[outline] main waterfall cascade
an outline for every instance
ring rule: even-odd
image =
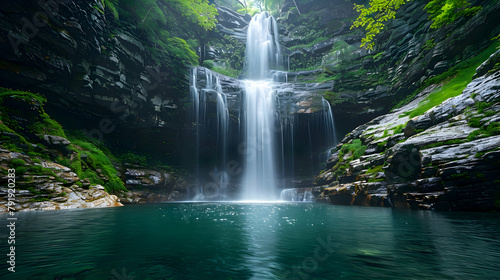
[[[235,93],[229,93],[233,97],[232,108],[228,104],[228,93],[223,92],[219,76],[205,68],[192,69],[190,90],[192,101],[191,121],[195,128],[194,151],[196,164],[193,169],[196,176],[190,189],[193,193],[194,200],[217,200],[238,199],[248,201],[270,201],[277,200],[282,189],[293,187],[296,174],[296,153],[302,154],[301,160],[311,161],[318,148],[330,150],[336,144],[333,117],[330,105],[325,99],[319,100],[315,108],[310,107],[306,112],[297,109],[303,102],[310,104],[314,101],[298,99],[302,96],[287,88],[287,72],[274,70],[283,67],[279,41],[278,29],[275,19],[266,12],[253,16],[248,27],[244,73],[245,80],[241,81],[243,90],[236,97],[239,101],[234,102]],[[197,84],[198,76],[204,71],[206,84],[202,88]],[[310,194],[304,194],[302,200],[309,200]],[[326,158],[317,159],[324,164]]]

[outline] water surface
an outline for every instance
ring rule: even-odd
[[[306,203],[163,203],[113,208],[17,213],[16,244],[16,274],[7,272],[6,256],[0,263],[0,279],[204,279],[477,279],[494,279],[500,275],[500,241],[500,214],[462,213],[396,210],[385,208],[353,207]],[[1,230],[0,256],[7,254],[7,231]],[[0,219],[6,221],[7,216],[3,214]]]

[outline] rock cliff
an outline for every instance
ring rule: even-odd
[[[500,207],[500,123],[500,71],[498,71],[498,51],[478,68],[476,76],[458,96],[450,98],[420,115],[414,117],[407,112],[416,112],[415,109],[429,101],[429,97],[442,89],[443,85],[434,85],[425,89],[410,103],[388,114],[380,116],[367,123],[356,128],[339,143],[337,150],[328,161],[326,170],[316,178],[315,182],[324,191],[320,196],[335,204],[377,206],[446,210],[489,211]]]
[[[122,150],[131,150],[169,158],[170,161],[181,164],[184,157],[177,148],[186,126],[185,115],[185,107],[188,83],[185,77],[188,69],[170,69],[152,55],[152,49],[138,38],[138,34],[127,25],[118,25],[110,18],[104,15],[101,1],[49,1],[23,0],[10,3],[3,3],[0,14],[0,32],[2,40],[0,44],[0,78],[3,87],[27,90],[45,95],[48,100],[46,109],[49,114],[69,129],[84,129],[89,136],[107,141],[112,146]],[[182,71],[180,80],[177,71]]]

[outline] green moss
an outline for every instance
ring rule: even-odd
[[[14,96],[15,96],[24,100],[31,103],[35,101],[41,104],[43,104],[46,102],[46,98],[40,94],[32,93],[28,91],[24,91],[0,87],[0,99],[4,99],[5,97]]]
[[[421,148],[422,150],[437,147],[447,145],[459,144],[467,142],[466,140],[460,139],[452,139],[454,140],[449,140],[447,141],[434,143],[426,145]]]
[[[470,141],[481,138],[488,137],[500,134],[500,123],[495,122],[491,122],[488,126],[481,126],[479,130],[476,130],[470,133],[467,139]]]
[[[486,60],[491,54],[495,52],[498,46],[500,46],[500,42],[495,41],[491,46],[477,55],[459,63],[441,74],[432,78],[426,80],[422,83],[421,87],[412,94],[408,96],[395,105],[393,109],[399,108],[408,103],[420,92],[427,87],[433,84],[445,83],[441,88],[429,94],[427,98],[419,103],[419,106],[411,111],[404,113],[403,116],[410,116],[410,118],[423,114],[428,110],[433,107],[452,97],[459,95],[471,80],[478,66]]]
[[[391,129],[394,130],[393,134],[397,134],[402,133],[404,128],[407,125],[403,124],[399,124],[401,125],[398,125],[395,127]]]
[[[101,150],[91,143],[85,142],[81,140],[72,140],[73,144],[78,146],[82,149],[80,151],[79,149],[80,157],[85,156],[83,160],[78,160],[73,164],[70,165],[77,170],[82,169],[80,179],[84,179],[88,178],[92,184],[100,184],[104,186],[107,192],[116,191],[127,191],[122,181],[118,178],[116,170],[111,162],[110,158]],[[102,180],[97,173],[96,169],[100,169],[103,175],[108,179],[107,184]],[[84,163],[86,166],[85,170],[83,167]]]
[[[376,179],[378,178],[371,178],[366,181],[368,182],[381,182],[386,180],[382,178],[380,178]]]
[[[472,127],[478,128],[481,127],[481,118],[479,117],[473,117],[468,120],[468,125]]]
[[[218,67],[213,67],[212,70],[223,75],[228,76],[234,78],[238,78],[240,72],[232,68],[228,67],[224,68]]]
[[[336,165],[331,169],[334,170],[333,175],[336,180],[338,177],[344,175],[346,172],[346,170],[349,166],[349,162],[353,160],[357,159],[365,154],[366,146],[362,144],[361,140],[355,139],[349,144],[345,144],[340,148],[339,153],[339,160]],[[345,158],[346,155],[351,155],[347,158]]]
[[[341,103],[347,99],[343,98],[340,98],[340,92],[336,92],[326,91],[324,92],[323,93],[323,97],[331,104],[336,104]]]
[[[302,48],[309,48],[318,43],[330,39],[326,37],[316,37],[312,42],[303,44],[295,45],[289,48],[289,50],[293,51],[294,50]]]
[[[35,195],[39,195],[43,193],[40,191],[39,191],[33,187],[28,187],[27,190],[31,192],[31,193]]]
[[[368,174],[372,174],[376,173],[383,172],[383,165],[377,165],[379,166],[375,166],[368,169],[366,173]]]
[[[375,62],[381,59],[382,58],[383,52],[379,52],[381,53],[377,53],[377,54],[373,56],[373,58]]]
[[[487,111],[485,112],[484,113],[485,117],[490,117],[496,114],[496,112],[494,111]]]
[[[387,144],[387,140],[385,140],[385,141],[377,143],[377,148],[380,150],[384,150],[384,148]]]
[[[470,177],[469,173],[457,173],[455,174],[451,174],[450,177],[456,179],[470,179]]]
[[[424,50],[429,50],[433,48],[436,44],[434,41],[434,39],[431,39],[426,41],[424,46],[423,47]]]
[[[44,197],[36,197],[31,199],[30,198],[29,202],[39,202],[50,201],[50,198]]]
[[[484,156],[487,153],[494,151],[500,150],[500,148],[496,148],[494,149],[482,152],[480,152],[476,153],[474,157],[476,158],[480,158]]]
[[[0,116],[2,125],[0,127],[1,131],[13,132],[21,136],[21,142],[25,144],[29,143],[23,138],[31,134],[46,134],[66,137],[62,128],[61,125],[47,115],[44,111],[42,106],[47,101],[42,95],[29,92],[4,88],[0,88],[0,110],[2,113]],[[6,107],[4,104],[6,98],[14,98],[23,102],[34,105],[38,109],[37,113],[40,115],[34,117],[29,124],[25,127],[19,124],[19,122],[14,118],[10,118],[10,115],[23,115],[26,113],[16,108]]]
[[[62,137],[66,137],[66,136],[62,127],[58,122],[52,119],[45,113],[44,113],[40,116],[42,116],[42,121],[34,123],[32,129],[35,133],[43,135],[54,135]]]
[[[341,147],[340,151],[344,153],[342,154],[352,153],[350,160],[354,160],[357,159],[363,155],[366,149],[366,145],[362,145],[362,143],[360,139],[354,139],[351,144],[345,144]]]
[[[26,162],[22,159],[14,158],[16,159],[12,159],[10,163],[11,168],[14,168],[26,165]]]
[[[27,173],[28,169],[27,167],[17,167],[16,170],[16,175],[18,176],[23,175]]]
[[[493,105],[492,103],[482,102],[478,102],[475,104],[478,110],[478,113],[484,113],[484,110],[487,108],[491,107]]]

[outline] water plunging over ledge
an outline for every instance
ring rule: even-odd
[[[237,97],[239,101],[228,104],[228,99],[234,100],[234,93],[230,97],[224,93],[218,75],[205,68],[205,84],[197,85],[198,69],[193,69],[191,77],[191,97],[193,101],[192,122],[195,126],[195,164],[196,185],[190,188],[195,201],[239,199],[245,201],[272,201],[279,200],[281,189],[293,187],[292,182],[296,172],[295,153],[314,155],[318,147],[325,149],[335,146],[333,116],[329,103],[323,98],[312,107],[311,95],[295,93],[293,85],[279,82],[286,82],[286,72],[279,71],[283,66],[277,23],[273,17],[264,12],[253,17],[248,27],[244,73],[244,80],[239,81],[241,90]],[[325,156],[321,156],[320,162],[325,162]],[[283,94],[283,87],[289,92]],[[300,106],[308,107],[301,111]],[[298,114],[306,116],[299,119]]]
[[[243,105],[244,109],[244,137],[246,145],[246,161],[242,187],[242,200],[276,200],[276,189],[275,168],[276,163],[275,152],[276,143],[272,133],[281,127],[275,127],[276,97],[268,79],[271,78],[269,73],[270,67],[275,67],[279,65],[280,52],[277,25],[273,17],[265,12],[253,17],[248,28],[246,48],[246,75],[250,80],[244,82],[245,92]]]

